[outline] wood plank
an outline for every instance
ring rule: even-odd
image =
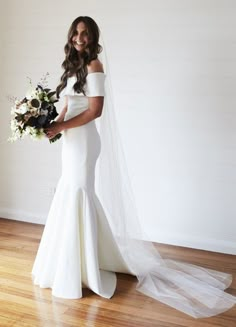
[[[118,327],[194,327],[236,327],[236,306],[223,314],[214,317],[202,319],[194,319],[162,303],[144,295],[136,290],[137,280],[135,276],[117,273],[117,289],[112,299],[105,299],[97,295],[88,289],[83,289],[83,298],[76,300],[67,300],[53,297],[50,289],[42,289],[33,284],[31,274],[32,267],[44,226],[5,219],[0,219],[0,327],[12,326],[23,327],[51,327],[55,326],[66,327],[72,326],[89,327],[103,327],[107,326]],[[235,256],[212,252],[160,244],[155,244],[163,257],[184,261],[233,274],[234,278],[232,285],[227,291],[236,295],[236,260]]]

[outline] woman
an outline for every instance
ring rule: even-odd
[[[100,203],[94,191],[95,167],[96,161],[99,155],[101,144],[95,121],[102,113],[104,97],[104,81],[105,77],[102,64],[96,56],[102,48],[98,43],[99,34],[97,24],[90,18],[79,17],[72,24],[68,34],[68,42],[65,47],[66,58],[62,65],[65,71],[61,78],[61,82],[57,89],[58,96],[66,95],[66,104],[58,118],[46,131],[47,137],[52,138],[63,130],[62,165],[62,172],[50,210],[32,272],[34,276],[34,282],[42,287],[51,287],[53,295],[65,298],[82,298],[82,286],[88,287],[96,293],[106,298],[110,298],[114,293],[116,286],[116,275],[113,271],[130,272],[121,256]]]
[[[52,138],[63,130],[62,165],[62,174],[57,186],[33,268],[34,282],[42,287],[51,287],[53,295],[66,298],[82,298],[82,287],[87,287],[103,297],[110,298],[114,293],[116,285],[116,271],[136,275],[139,281],[137,289],[145,294],[174,307],[194,317],[205,317],[215,315],[228,309],[236,303],[235,297],[223,291],[231,283],[231,275],[196,266],[171,260],[163,259],[152,245],[141,241],[142,237],[135,212],[125,172],[125,165],[122,160],[122,155],[111,102],[108,101],[109,89],[107,85],[105,94],[105,77],[102,62],[97,58],[102,49],[99,43],[99,29],[93,18],[80,16],[74,20],[69,30],[65,52],[66,56],[62,65],[64,72],[56,94],[66,97],[66,105],[57,119],[46,131],[48,137]],[[97,158],[99,157],[100,177],[99,183],[104,205],[103,207],[95,192],[95,171]],[[99,134],[95,122],[98,117],[102,120]]]

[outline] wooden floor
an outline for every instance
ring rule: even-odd
[[[121,327],[149,327],[153,326],[164,327],[175,327],[179,326],[194,327],[210,327],[214,326],[231,327],[236,327],[236,306],[225,313],[211,318],[199,319],[192,318],[170,307],[148,297],[135,290],[136,277],[124,274],[117,274],[118,278],[117,290],[111,299],[105,299],[86,289],[81,300],[64,300],[51,296],[51,289],[42,289],[32,284],[31,273],[32,266],[43,230],[43,226],[3,219],[0,218],[0,327],[12,326],[33,327],[41,326],[45,327],[84,326],[102,327],[106,326]],[[234,274],[234,280],[228,292],[236,295],[236,260],[235,256],[163,245],[157,245],[160,252],[165,256],[202,265],[206,267],[228,272]]]

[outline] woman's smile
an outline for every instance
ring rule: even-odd
[[[88,36],[88,32],[86,27],[84,23],[82,22],[80,22],[77,26],[76,30],[76,34],[73,36],[72,41],[76,50],[81,51],[81,49],[86,47],[88,43],[89,39]]]

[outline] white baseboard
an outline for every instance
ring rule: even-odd
[[[164,232],[159,231],[157,235],[151,234],[153,235],[147,234],[153,243],[154,242],[172,245],[186,247],[190,248],[203,250],[215,252],[227,254],[236,255],[236,242],[228,241],[219,239],[205,238],[197,237],[192,235],[180,234],[172,234]]]
[[[172,234],[164,232],[159,231],[158,235],[152,233],[152,235],[146,233],[151,241],[154,242],[172,245],[204,250],[222,253],[227,254],[236,255],[236,242],[229,241],[216,239],[206,238],[202,238],[194,236],[182,234]],[[45,224],[47,216],[45,213],[39,214],[31,213],[18,210],[4,208],[0,208],[0,217],[14,220],[33,223],[38,224]]]
[[[38,224],[45,224],[46,220],[46,216],[45,213],[39,214],[32,213],[23,211],[5,208],[0,208],[0,217],[3,218],[20,221]]]

